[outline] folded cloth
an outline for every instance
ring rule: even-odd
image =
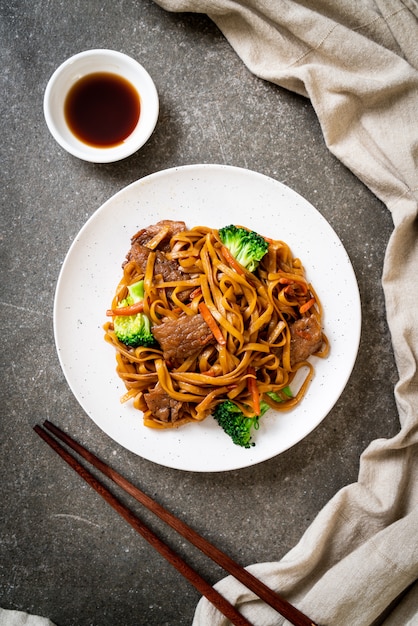
[[[166,10],[206,13],[215,22],[242,60],[255,75],[310,98],[319,120],[328,149],[355,174],[391,211],[394,227],[386,252],[382,278],[387,314],[399,376],[395,392],[401,428],[394,438],[373,440],[361,456],[358,481],[338,492],[317,516],[298,544],[279,562],[256,564],[248,568],[323,626],[369,626],[383,614],[398,595],[418,579],[418,292],[416,286],[418,255],[418,5],[416,0],[280,0],[155,0]],[[237,605],[255,626],[275,626],[287,623],[230,576],[216,584],[219,591]],[[386,618],[387,625],[418,624],[417,596],[418,588],[415,584],[394,613]],[[228,622],[203,598],[196,609],[193,626],[225,626]]]
[[[42,617],[34,615],[30,615],[24,612],[13,610],[0,609],[0,626],[55,626],[49,619]]]

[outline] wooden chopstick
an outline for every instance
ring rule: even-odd
[[[167,510],[84,447],[48,420],[44,424],[44,428],[48,430],[101,472],[170,526],[186,539],[247,587],[295,626],[317,626],[313,621],[228,556]],[[85,468],[64,448],[40,426],[35,426],[34,430],[40,436],[127,521],[149,542],[219,610],[234,624],[238,626],[252,625],[239,612],[179,556],[156,535]]]
[[[66,450],[58,442],[39,426],[35,426],[33,430],[45,441],[94,489],[144,538],[165,558],[203,595],[236,626],[252,626],[250,622],[231,604],[209,584],[174,551],[166,544],[127,507],[119,500]]]

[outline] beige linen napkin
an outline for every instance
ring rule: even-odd
[[[383,281],[388,317],[399,375],[395,390],[400,422],[399,432],[394,438],[373,440],[361,456],[358,481],[338,492],[319,514],[299,542],[281,561],[250,566],[251,571],[287,597],[309,616],[323,626],[370,626],[418,576],[418,248],[418,4],[413,0],[240,0],[155,0],[167,10],[206,13],[217,25],[250,70],[262,78],[309,97],[318,116],[328,148],[384,202],[393,215],[394,228],[385,256]],[[248,619],[257,626],[288,624],[232,578],[228,577],[218,583],[217,588],[241,609]],[[418,587],[415,583],[398,607],[385,621],[388,626],[418,625]],[[194,626],[223,626],[229,623],[203,598],[196,609]]]
[[[13,610],[6,610],[0,608],[0,626],[55,626],[49,619],[42,617],[28,614],[24,612]]]

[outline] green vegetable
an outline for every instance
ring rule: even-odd
[[[114,325],[114,331],[118,339],[123,343],[131,347],[144,346],[151,347],[157,344],[151,332],[151,324],[149,319],[143,312],[132,315],[125,315],[115,316],[113,321]],[[120,303],[120,307],[124,307],[141,302],[144,298],[144,281],[142,280],[133,284],[128,287],[129,296]]]
[[[284,398],[275,392],[267,392],[267,394],[273,401],[278,402],[283,402]],[[292,392],[289,386],[285,386],[280,392],[289,398],[292,398],[293,396]]]
[[[267,253],[268,247],[268,242],[260,235],[253,231],[247,231],[246,229],[232,225],[219,229],[219,235],[222,242],[236,260],[250,272],[254,272],[263,256]]]
[[[256,445],[251,440],[251,432],[253,428],[258,430],[258,416],[252,418],[246,417],[235,403],[229,400],[226,400],[216,406],[214,411],[213,416],[218,423],[223,429],[226,434],[230,436],[234,444],[246,448]]]
[[[235,403],[228,399],[222,402],[215,407],[213,415],[214,418],[222,428],[226,434],[230,436],[234,444],[248,449],[256,444],[251,441],[252,431],[259,429],[259,418],[263,416],[271,407],[262,399],[260,403],[260,416],[248,417],[244,415],[240,409]],[[274,392],[268,392],[267,394],[273,400],[277,402],[282,402],[283,400],[279,395]],[[292,397],[292,392],[288,386],[282,390],[288,397]]]

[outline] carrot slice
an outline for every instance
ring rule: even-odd
[[[144,306],[143,301],[124,307],[120,307],[115,309],[110,309],[106,311],[106,315],[115,317],[116,316],[128,316],[137,314],[143,312]]]
[[[219,345],[226,345],[226,341],[215,319],[209,309],[207,305],[203,302],[201,302],[198,307],[201,314],[204,320],[210,329],[215,338]]]
[[[213,370],[212,369],[202,372],[201,373],[206,376],[214,376],[212,377],[216,376],[216,372]]]
[[[300,306],[299,310],[301,314],[305,313],[306,312],[312,307],[315,302],[315,298],[312,298],[309,300],[304,304]]]
[[[252,367],[248,367],[247,374],[249,374],[249,378],[247,380],[247,385],[252,397],[253,403],[254,411],[257,416],[260,415],[261,410],[260,407],[260,395],[258,389],[255,369]]]
[[[284,277],[283,277],[278,280],[279,285],[280,284],[287,285],[289,286],[284,288],[284,289],[286,293],[287,288],[292,286],[294,287],[298,287],[305,295],[307,292],[307,285],[303,281],[295,279],[291,279]]]
[[[191,300],[202,293],[201,287],[196,287],[189,295],[190,300]]]
[[[230,252],[226,246],[222,246],[221,248],[222,254],[224,257],[226,261],[235,271],[241,275],[245,275],[245,272],[243,268],[235,258]]]

